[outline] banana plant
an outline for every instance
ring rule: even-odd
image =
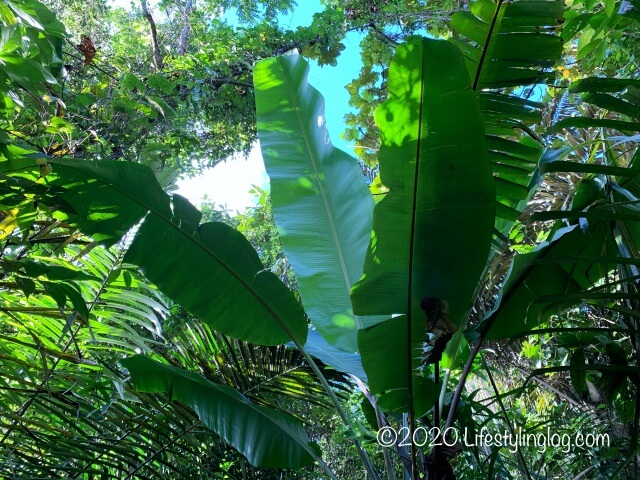
[[[364,182],[360,168],[353,158],[331,145],[324,117],[324,98],[307,82],[308,64],[301,56],[286,56],[262,61],[255,67],[254,78],[260,142],[266,169],[270,179],[273,210],[283,248],[295,271],[300,295],[306,311],[316,329],[331,346],[349,352],[356,352],[356,331],[379,320],[361,318],[353,313],[349,292],[362,273],[362,267],[371,229],[373,206],[373,199]]]
[[[482,0],[470,4],[470,11],[455,14],[451,24],[461,37],[452,40],[459,50],[448,43],[414,39],[399,47],[389,72],[390,99],[375,113],[383,144],[379,157],[382,181],[390,191],[375,208],[363,275],[350,291],[355,319],[381,315],[394,318],[368,326],[349,321],[359,327],[358,347],[371,389],[386,410],[409,412],[411,420],[425,413],[439,392],[431,380],[418,372],[426,318],[420,307],[423,298],[439,298],[449,306],[449,322],[460,327],[453,350],[459,351],[463,331],[484,269],[487,264],[492,233],[503,235],[518,217],[539,180],[537,164],[542,150],[526,125],[538,119],[541,105],[496,89],[542,82],[554,77],[548,70],[560,56],[563,41],[554,33],[562,20],[563,2],[497,2]],[[329,203],[331,186],[320,168],[327,151],[333,151],[323,130],[313,129],[317,120],[323,121],[314,90],[310,92],[296,56],[260,64],[256,70],[259,129],[267,171],[275,176],[272,191],[276,221],[283,237],[283,248],[296,272],[302,272],[303,283],[323,270],[301,246],[309,225],[322,226],[324,232],[332,232]],[[301,297],[307,311],[311,301],[319,301],[329,311],[336,295],[310,290],[306,297],[301,283]],[[332,313],[310,317],[320,332]],[[301,207],[315,200],[315,216]],[[339,251],[334,241],[328,249]],[[472,240],[464,231],[474,232]],[[324,335],[330,344],[334,337]]]
[[[371,392],[380,394],[379,403],[392,411],[406,411],[409,416],[409,434],[413,435],[417,419],[427,412],[439,395],[438,374],[431,379],[418,373],[422,344],[428,340],[430,318],[422,310],[426,299],[435,299],[448,306],[449,314],[447,321],[456,326],[463,324],[489,254],[495,216],[495,190],[485,142],[484,129],[478,99],[471,87],[471,82],[459,50],[448,42],[416,39],[398,48],[389,71],[389,99],[376,111],[376,120],[381,132],[382,145],[379,156],[381,180],[390,191],[375,207],[373,229],[362,278],[353,288],[352,297],[355,313],[404,315],[359,333],[359,345],[370,380]],[[397,361],[376,362],[364,355],[383,355]],[[412,478],[417,478],[416,454],[410,453]],[[464,118],[451,114],[451,108],[465,112]],[[387,380],[379,384],[371,382],[381,376]],[[457,128],[461,128],[466,133],[460,139]],[[391,335],[394,330],[403,335]]]

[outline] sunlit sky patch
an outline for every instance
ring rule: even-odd
[[[212,201],[220,205],[225,205],[230,210],[241,212],[255,205],[257,198],[249,192],[253,184],[268,189],[268,178],[265,172],[260,151],[255,146],[247,159],[240,156],[230,158],[195,178],[179,180],[177,192],[189,199],[194,205],[199,206],[205,195]],[[327,66],[319,67],[316,62],[310,62],[309,82],[324,95],[326,103],[325,116],[332,143],[353,155],[353,148],[340,137],[345,128],[343,116],[352,109],[348,105],[349,96],[344,86],[357,76],[361,65],[359,44],[362,37],[358,32],[350,32],[344,42],[346,48],[341,53],[336,67]],[[319,0],[298,0],[298,5],[291,14],[281,17],[280,24],[294,30],[297,26],[308,25],[312,22],[313,14],[323,10]],[[131,0],[111,0],[110,5],[130,8]],[[234,12],[228,12],[224,15],[232,24],[237,21]],[[152,0],[147,3],[151,9],[157,2]]]

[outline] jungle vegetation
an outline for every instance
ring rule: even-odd
[[[293,29],[279,24],[280,15],[305,5],[288,0],[170,0],[133,2],[128,10],[101,1],[0,0],[0,474],[3,478],[336,479],[637,478],[639,472],[640,374],[639,327],[640,81],[637,62],[640,7],[638,0],[438,0],[325,1],[311,24]],[[178,174],[194,175],[234,154],[247,154],[259,137],[271,191],[256,188],[257,208],[236,216],[208,203],[197,207],[171,189]],[[363,70],[347,87],[351,98],[344,136],[356,146],[353,157],[331,145],[324,120],[324,99],[308,81],[308,59],[334,64],[350,31],[361,32]],[[509,447],[462,441],[467,436],[510,433],[572,437],[572,445]],[[444,445],[430,445],[420,434],[447,431]],[[591,435],[607,442],[578,446],[574,439]],[[234,9],[239,23],[229,23],[222,13]],[[390,442],[379,432],[403,432]]]

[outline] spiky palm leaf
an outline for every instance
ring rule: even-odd
[[[2,377],[0,388],[0,408],[3,412],[0,451],[2,477],[15,475],[80,478],[83,473],[90,472],[116,476],[128,471],[131,478],[152,478],[160,472],[169,478],[183,478],[189,475],[213,476],[232,451],[201,423],[194,412],[180,404],[168,403],[165,397],[133,392],[117,363],[122,356],[154,351],[184,367],[209,365],[215,368],[216,358],[221,360],[222,368],[208,372],[210,378],[250,389],[252,398],[262,404],[278,405],[283,395],[296,398],[317,398],[317,387],[295,353],[281,349],[261,353],[258,347],[242,346],[243,361],[236,351],[232,356],[229,349],[237,348],[228,339],[196,323],[198,331],[189,341],[178,336],[168,343],[163,336],[162,323],[168,314],[166,300],[135,271],[121,263],[121,253],[97,247],[83,256],[78,248],[67,248],[58,263],[66,262],[70,270],[83,272],[96,279],[80,283],[78,288],[89,312],[87,322],[69,301],[62,310],[40,287],[40,278],[33,278],[38,288],[27,298],[15,288],[4,290],[0,327],[0,358]],[[215,339],[222,348],[206,342],[203,338]],[[248,384],[243,378],[249,370],[253,373]],[[19,279],[21,271],[12,276]]]
[[[487,136],[487,144],[496,186],[497,204],[496,216],[500,219],[512,221],[518,218],[535,185],[532,180],[541,151],[539,143],[528,137],[531,133],[530,127],[540,121],[541,104],[530,101],[515,93],[505,93],[505,89],[548,82],[554,79],[552,68],[562,53],[562,40],[557,34],[562,20],[564,3],[556,0],[507,2],[502,0],[478,0],[470,3],[470,10],[456,12],[451,19],[451,27],[462,37],[451,39],[463,52],[472,81],[473,89],[478,92]],[[504,234],[511,223],[498,221],[496,225]]]

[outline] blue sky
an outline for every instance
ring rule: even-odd
[[[268,179],[264,170],[259,149],[254,148],[248,159],[238,158],[229,159],[208,171],[198,178],[183,180],[178,183],[179,188],[178,193],[185,196],[198,207],[205,193],[211,200],[232,210],[241,211],[254,205],[254,197],[248,192],[253,184],[266,187]],[[348,94],[343,87],[358,75],[361,65],[359,44],[361,37],[358,33],[351,32],[344,42],[346,48],[342,52],[335,67],[327,66],[319,67],[316,62],[310,62],[309,82],[324,95],[326,106],[325,118],[333,144],[352,154],[352,149],[340,136],[345,127],[343,117],[351,109],[348,105]],[[299,0],[293,12],[281,19],[281,25],[293,29],[300,25],[310,25],[314,14],[322,9],[319,0]]]

